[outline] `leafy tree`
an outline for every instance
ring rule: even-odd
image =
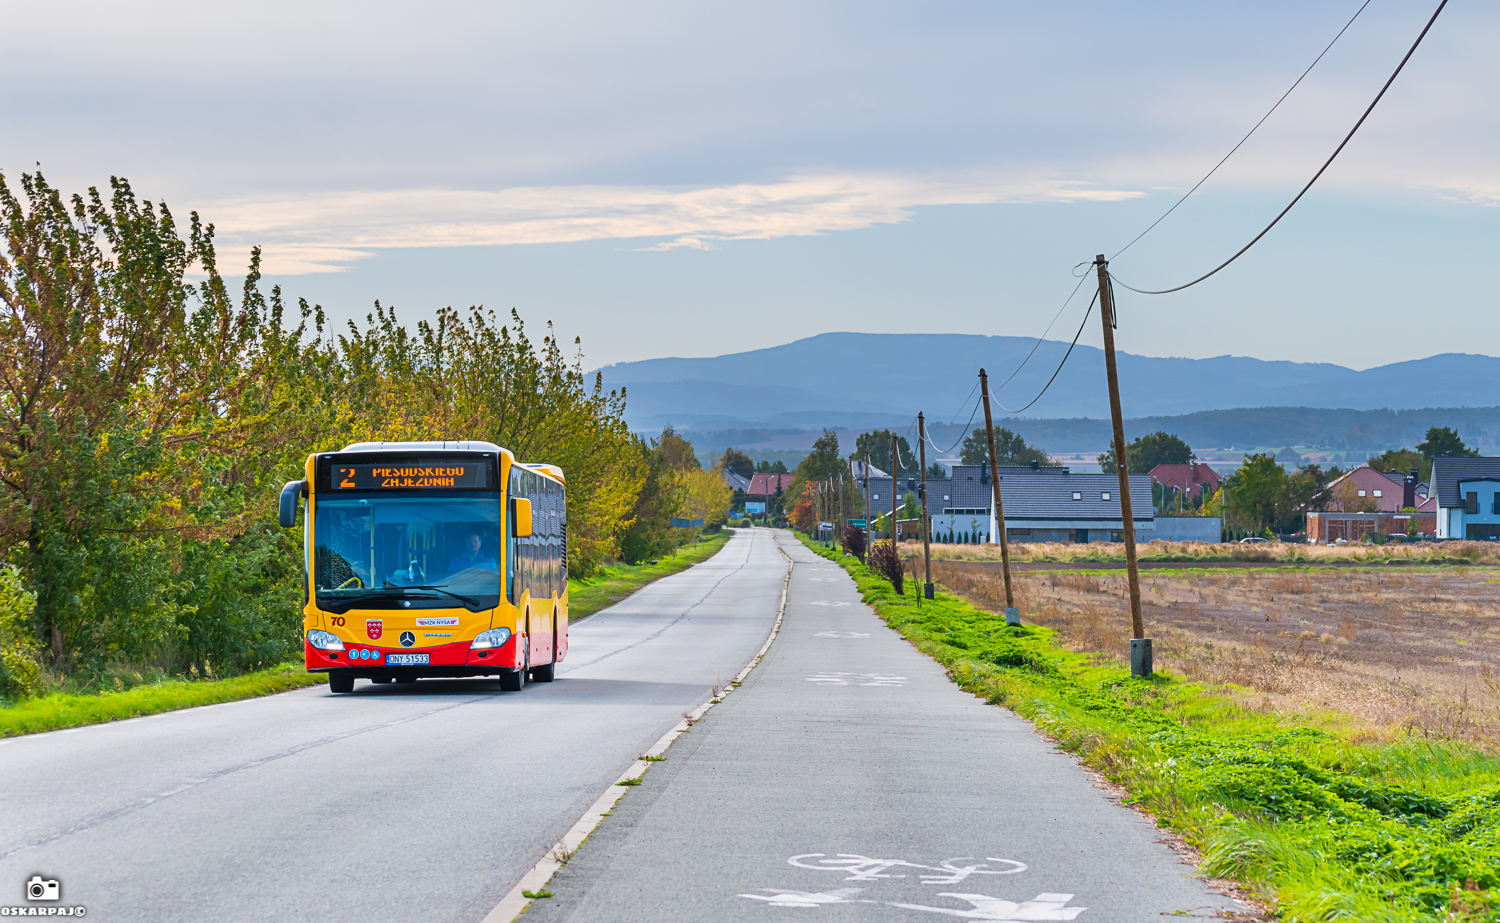
[[[675,473],[669,468],[658,442],[649,443],[638,435],[634,440],[642,481],[629,516],[619,524],[617,541],[621,559],[630,564],[638,564],[661,556],[672,548],[673,542],[669,520],[680,504],[681,488]]]
[[[894,434],[889,430],[878,430],[861,434],[857,437],[854,451],[850,458],[857,461],[863,461],[868,453],[870,464],[877,469],[900,476],[916,476],[916,458],[908,442],[904,436],[895,437],[901,458],[900,469],[893,472],[891,453],[891,445]]]
[[[1449,427],[1430,427],[1424,440],[1415,447],[1427,459],[1443,457],[1478,457],[1478,451],[1467,448],[1455,430]]]
[[[702,464],[696,456],[692,442],[679,434],[668,424],[664,428],[658,444],[669,468],[677,472],[684,472],[702,469]]]
[[[1286,486],[1286,473],[1270,454],[1253,454],[1245,457],[1243,466],[1225,480],[1234,513],[1257,530],[1267,528],[1275,523],[1278,510],[1285,504]]]
[[[804,483],[804,489],[794,494],[797,498],[792,509],[791,519],[795,528],[810,535],[814,531],[817,521],[815,514],[814,491],[811,483]]]
[[[1042,466],[1055,464],[1042,449],[1027,444],[1022,437],[1004,427],[995,429],[995,439],[998,465],[1028,465],[1035,461]],[[960,463],[966,465],[984,465],[988,463],[988,446],[986,429],[974,429],[966,438],[962,445]]]
[[[706,525],[723,525],[727,520],[733,493],[717,472],[700,469],[679,474],[682,490],[676,515],[688,519],[703,519]]]
[[[1284,521],[1288,517],[1304,517],[1307,512],[1325,510],[1332,499],[1329,485],[1343,474],[1336,465],[1326,470],[1314,463],[1301,465],[1286,478],[1285,503],[1280,513]],[[1296,528],[1283,528],[1279,531],[1290,532],[1300,531],[1305,522],[1303,518],[1300,523],[1283,521],[1280,525],[1294,525]]]
[[[1420,480],[1430,480],[1432,464],[1431,458],[1411,449],[1402,448],[1388,450],[1377,456],[1370,457],[1365,464],[1381,472],[1398,472],[1404,475],[1416,468]]]
[[[755,472],[755,464],[751,458],[743,452],[730,446],[725,451],[719,463],[721,468],[747,478],[751,477]]]
[[[755,468],[755,473],[762,473],[783,474],[788,473],[785,463],[779,459],[773,462],[765,460],[758,462]]]
[[[1138,438],[1127,444],[1127,461],[1132,473],[1148,473],[1159,464],[1189,464],[1196,458],[1188,444],[1175,435],[1158,431]],[[1117,473],[1115,442],[1111,439],[1108,451],[1098,456],[1098,463],[1104,473]]]

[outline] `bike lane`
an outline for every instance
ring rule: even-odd
[[[532,901],[527,921],[701,920],[758,922],[771,920],[890,921],[951,917],[996,921],[1090,920],[1127,923],[1172,917],[1221,918],[1245,909],[1209,886],[1162,841],[1150,820],[1113,802],[1072,759],[1038,736],[1028,722],[957,689],[940,667],[891,630],[861,601],[848,575],[783,532],[778,541],[794,563],[780,636],[745,682],[671,747],[551,881],[552,898]]]

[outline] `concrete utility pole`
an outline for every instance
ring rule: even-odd
[[[996,449],[991,413],[986,371],[982,367],[979,372],[987,433],[987,442],[997,527],[1001,549],[1003,574],[1006,596],[1006,616],[1008,625],[1020,625],[1019,611],[1014,602],[1008,546],[1008,538],[1004,515]]]
[[[1127,571],[1132,624],[1131,663],[1133,676],[1149,677],[1153,672],[1151,639],[1145,637],[1139,586],[1136,548],[1126,448],[1116,366],[1114,340],[1115,314],[1107,261],[1102,253],[1096,259],[1108,388],[1112,414],[1113,432],[1127,564]]]
[[[927,504],[927,464],[925,460],[925,424],[923,414],[919,411],[918,418],[919,452],[919,463],[921,467],[921,487],[920,494],[922,514],[922,534],[924,555],[925,577],[923,592],[926,599],[934,599],[934,590],[931,571],[929,527],[930,523]]]

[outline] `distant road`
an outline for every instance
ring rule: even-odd
[[[87,907],[87,919],[103,921],[479,921],[638,756],[754,656],[774,624],[787,563],[768,532],[740,532],[710,561],[657,582],[573,628],[571,651],[555,683],[502,694],[494,681],[425,680],[413,686],[358,684],[353,695],[334,696],[324,687],[109,724],[0,741],[0,905],[23,905],[24,882],[35,873],[62,881],[62,905]]]

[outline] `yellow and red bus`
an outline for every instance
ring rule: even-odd
[[[509,451],[486,441],[355,443],[338,452],[309,455],[303,480],[286,483],[280,497],[280,525],[294,528],[299,501],[304,499],[304,647],[308,671],[328,673],[332,692],[351,693],[356,679],[407,684],[423,677],[495,676],[504,691],[520,691],[528,681],[551,682],[568,649],[566,492],[563,472],[555,466],[519,463]]]

